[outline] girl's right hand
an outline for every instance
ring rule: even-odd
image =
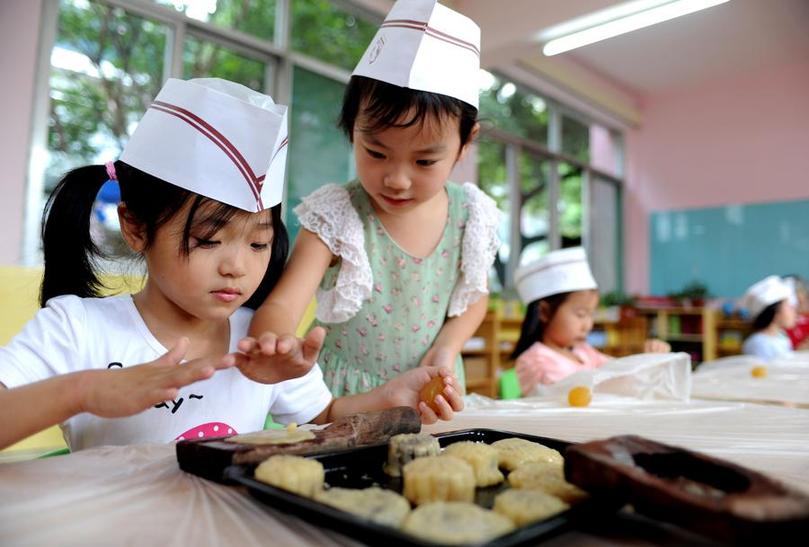
[[[156,360],[148,363],[116,369],[94,370],[83,373],[78,383],[80,412],[88,412],[97,416],[107,418],[127,417],[136,414],[162,402],[176,399],[180,388],[211,377],[216,371],[234,366],[234,360],[221,357],[206,357],[196,359],[180,364],[190,345],[188,338],[183,337],[165,354]]]
[[[326,330],[321,327],[315,327],[302,340],[292,335],[278,336],[274,333],[269,332],[265,333],[258,338],[246,337],[239,341],[238,348],[241,353],[235,355],[238,368],[244,375],[254,381],[267,384],[275,383],[304,376],[315,364],[325,338]]]

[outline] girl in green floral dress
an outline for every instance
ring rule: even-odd
[[[366,392],[397,374],[419,366],[441,366],[454,372],[462,390],[465,380],[459,351],[481,322],[487,309],[488,275],[498,244],[496,231],[500,215],[492,199],[471,183],[459,185],[447,181],[453,167],[467,152],[479,129],[477,118],[477,58],[469,63],[471,52],[452,41],[436,45],[460,56],[466,75],[441,84],[441,94],[428,84],[393,85],[383,74],[359,70],[370,62],[364,57],[347,87],[340,123],[353,144],[358,180],[343,186],[328,184],[306,197],[295,211],[302,226],[287,269],[273,292],[255,314],[250,331],[260,339],[246,339],[240,347],[244,351],[258,351],[268,358],[268,366],[287,367],[290,378],[308,371],[322,342],[319,360],[327,384],[335,395]],[[399,34],[382,34],[388,29],[385,23],[368,53],[377,62],[384,62],[380,47],[392,48],[418,31],[407,28]],[[314,294],[317,300],[316,327],[301,341],[292,334]],[[443,27],[442,34],[468,35],[474,23],[464,18],[463,25]],[[414,14],[404,19],[420,18],[432,21],[430,14]],[[441,78],[441,66],[429,73],[429,78]],[[405,6],[427,5],[435,3],[420,1]],[[439,396],[436,401],[447,406],[446,398]],[[447,378],[446,394],[453,390]]]

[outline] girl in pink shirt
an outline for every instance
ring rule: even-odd
[[[515,273],[515,283],[522,300],[528,304],[519,339],[512,354],[522,394],[530,395],[539,384],[555,383],[580,370],[598,368],[612,358],[597,350],[587,343],[587,336],[593,327],[593,316],[599,302],[598,290],[582,248],[572,248],[551,252],[537,262],[521,268]],[[644,349],[648,352],[670,352],[669,345],[659,340],[648,340]]]

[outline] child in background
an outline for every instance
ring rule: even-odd
[[[796,318],[795,325],[791,328],[786,329],[786,333],[789,337],[794,350],[809,350],[809,290],[804,280],[796,275],[785,276],[784,280],[791,286],[794,293],[797,313]]]
[[[280,214],[286,143],[286,108],[241,85],[214,79],[183,81],[170,79],[153,102],[117,162],[74,169],[63,178],[49,200],[43,234],[45,268],[40,300],[43,308],[0,353],[0,448],[50,426],[60,423],[71,448],[224,435],[262,429],[268,411],[281,423],[326,422],[358,411],[419,404],[419,390],[440,373],[423,368],[392,380],[388,385],[361,396],[333,400],[316,365],[289,380],[235,352],[236,342],[245,335],[253,312],[240,306],[261,303],[279,277],[287,253],[287,236]],[[90,218],[98,190],[108,179],[117,180],[122,193],[118,210],[123,239],[143,259],[149,276],[138,294],[97,298],[101,284],[95,266],[99,254],[90,236]],[[463,406],[454,388],[439,404],[439,416],[446,419]],[[438,416],[422,402],[422,420],[432,423]],[[454,379],[444,372],[444,383],[454,386]]]
[[[524,396],[532,394],[538,385],[555,383],[580,370],[598,368],[611,359],[587,343],[587,337],[593,326],[593,316],[599,301],[597,286],[589,267],[584,249],[579,247],[554,251],[537,261],[519,268],[515,273],[515,285],[522,301],[527,304],[527,308],[519,339],[512,354],[521,391]],[[671,351],[668,344],[658,340],[646,340],[645,351],[662,353]]]
[[[751,286],[746,292],[742,300],[742,304],[748,311],[752,320],[754,333],[746,339],[742,347],[743,353],[756,356],[767,361],[783,357],[789,357],[793,352],[791,343],[784,330],[794,328],[796,320],[796,309],[793,302],[795,295],[791,286],[778,276],[770,276]]]
[[[395,4],[354,72],[346,90],[340,124],[353,144],[358,180],[343,186],[328,184],[309,195],[295,211],[302,227],[285,273],[265,303],[256,312],[250,332],[262,338],[245,340],[241,351],[261,351],[275,367],[298,367],[302,356],[300,348],[310,340],[299,341],[292,334],[314,295],[317,299],[316,326],[309,336],[325,327],[329,330],[318,361],[334,396],[371,390],[403,371],[429,365],[453,369],[463,385],[462,347],[480,324],[487,310],[488,275],[498,244],[496,233],[499,215],[493,200],[472,184],[457,185],[447,180],[453,167],[466,154],[479,129],[477,121],[480,30],[474,22],[432,0],[401,0]]]

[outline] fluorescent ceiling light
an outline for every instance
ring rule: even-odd
[[[539,39],[547,42],[543,48],[543,53],[548,57],[642,28],[724,3],[729,0],[637,0],[632,2],[628,2],[552,27],[540,34]]]

